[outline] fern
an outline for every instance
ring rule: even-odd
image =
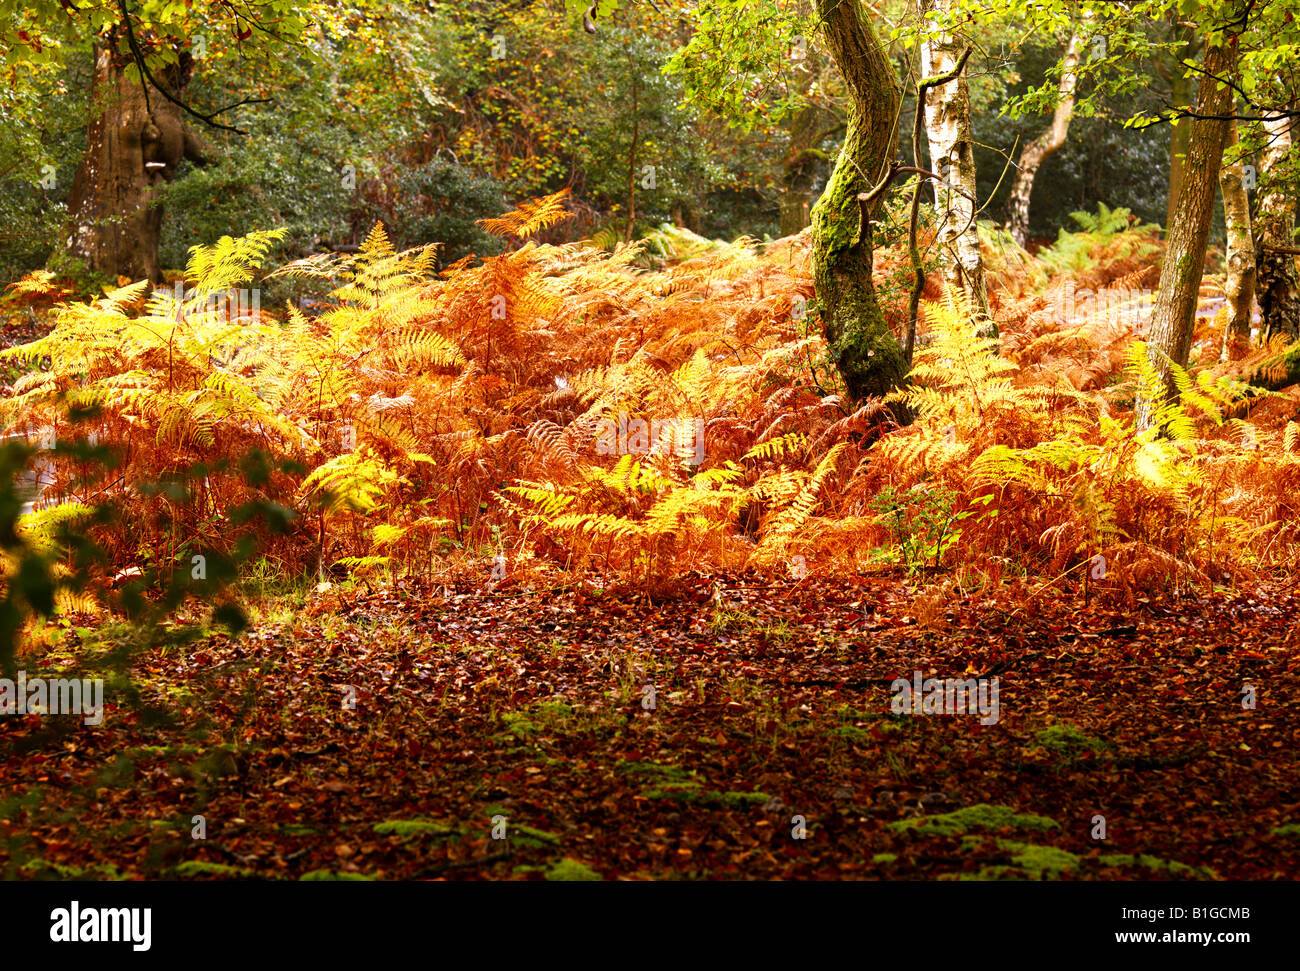
[[[940,505],[960,527],[919,545],[916,559],[994,573],[1006,562],[1054,577],[1104,551],[1115,584],[1151,585],[1300,564],[1300,430],[1271,426],[1264,408],[1245,419],[1242,376],[1222,369],[1172,373],[1181,398],[1159,414],[1159,432],[1136,433],[1128,408],[1154,374],[1124,319],[1091,319],[1064,329],[1006,295],[1036,286],[1045,271],[1008,250],[1004,271],[1026,277],[1003,293],[1009,319],[1000,342],[982,339],[960,303],[926,304],[914,373],[897,397],[916,419],[900,429],[885,401],[848,402],[815,326],[793,317],[795,301],[813,295],[810,239],[708,243],[666,228],[636,246],[526,245],[480,261],[468,258],[437,272],[431,247],[397,253],[382,226],[374,227],[359,253],[297,260],[271,276],[334,281],[330,307],[313,318],[292,306],[233,322],[212,303],[253,276],[274,239],[225,240],[192,253],[186,293],[136,284],[54,310],[54,331],[3,356],[25,367],[0,405],[3,424],[12,433],[96,438],[123,457],[113,476],[89,473],[67,448],[34,456],[52,483],[42,501],[106,499],[124,513],[121,526],[86,522],[125,563],[143,546],[163,562],[177,556],[177,536],[216,547],[240,538],[229,512],[249,500],[273,500],[298,517],[274,551],[285,563],[336,563],[359,572],[444,571],[444,559],[481,573],[483,548],[516,550],[511,574],[554,569],[657,578],[674,569],[775,567],[797,552],[820,570],[878,565],[892,526],[877,513],[880,496],[906,496],[903,515]],[[1102,211],[1070,244],[1091,273],[1136,277],[1129,261],[1151,241],[1117,212]],[[528,241],[569,214],[559,194],[523,204],[488,225],[502,237]],[[142,495],[135,483],[181,479],[196,464],[205,471],[191,494]],[[272,471],[253,487],[236,472],[240,458],[253,449],[270,456]],[[608,429],[638,420],[661,432],[652,441],[630,433],[611,450]],[[879,266],[907,266],[905,254],[882,246]],[[96,411],[84,426],[69,426],[69,405]],[[24,289],[37,299],[50,281],[31,280]]]
[[[221,292],[251,279],[254,271],[263,264],[273,244],[284,237],[286,230],[254,231],[238,239],[223,235],[214,245],[191,247],[185,274],[200,293]]]
[[[351,452],[328,460],[311,472],[303,482],[300,490],[303,495],[316,498],[329,511],[348,511],[367,514],[377,509],[389,486],[397,482],[399,476],[374,456]]]
[[[515,210],[500,217],[478,220],[479,224],[488,232],[499,237],[526,238],[566,219],[573,218],[573,214],[564,207],[563,202],[570,192],[567,188],[546,197],[521,203]]]

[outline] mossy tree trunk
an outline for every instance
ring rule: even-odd
[[[829,50],[841,72],[851,101],[842,149],[829,181],[812,212],[815,290],[830,351],[851,397],[857,400],[885,394],[903,382],[907,371],[902,347],[889,331],[879,305],[872,278],[873,262],[871,228],[862,217],[857,194],[870,191],[882,176],[893,154],[895,125],[900,103],[896,73],[858,0],[817,0],[817,10]]]
[[[1193,334],[1195,310],[1203,273],[1220,168],[1228,126],[1223,117],[1232,112],[1233,90],[1216,79],[1232,76],[1235,64],[1232,48],[1223,44],[1207,47],[1203,67],[1206,72],[1198,86],[1194,115],[1191,121],[1178,205],[1168,229],[1166,248],[1148,343],[1148,357],[1164,384],[1164,394],[1171,399],[1178,395],[1168,362],[1187,367]],[[1154,403],[1140,398],[1136,404],[1136,416],[1139,428],[1150,427],[1154,419]]]

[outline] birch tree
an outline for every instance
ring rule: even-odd
[[[1060,63],[1060,78],[1056,103],[1049,129],[1026,145],[1021,154],[1009,201],[1010,215],[1008,228],[1017,245],[1024,246],[1028,237],[1031,193],[1038,169],[1047,158],[1058,151],[1065,143],[1074,111],[1078,76],[1077,68],[1089,41],[1091,26],[1095,21],[1095,12],[1085,6],[1081,11],[1079,21],[1066,45],[1064,56]]]
[[[1261,312],[1261,336],[1265,342],[1277,335],[1282,335],[1293,341],[1300,337],[1300,285],[1294,259],[1295,201],[1283,172],[1284,163],[1292,149],[1292,118],[1276,113],[1262,123],[1268,140],[1261,159],[1261,170],[1267,187],[1259,201],[1256,228],[1258,243],[1256,254],[1257,287]]]
[[[973,315],[986,326],[992,323],[976,219],[976,172],[969,88],[963,74],[926,92],[925,119],[931,169],[943,177],[935,186],[936,219],[943,277],[950,293],[963,295]],[[955,67],[964,47],[951,24],[960,6],[959,0],[921,0],[923,14],[933,22],[922,37],[921,60],[923,76],[943,75]]]
[[[1244,163],[1240,151],[1236,121],[1231,119],[1228,123],[1225,154],[1220,174],[1220,190],[1223,202],[1227,235],[1225,289],[1229,316],[1224,334],[1222,356],[1227,359],[1240,359],[1249,347],[1255,288],[1256,267]]]

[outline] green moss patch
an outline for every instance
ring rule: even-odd
[[[1110,743],[1088,735],[1076,726],[1065,721],[1048,726],[1035,733],[1035,738],[1039,745],[1057,755],[1073,758],[1087,752],[1099,754],[1110,748]]]
[[[390,820],[378,823],[372,828],[375,833],[383,835],[396,835],[402,837],[424,836],[443,837],[454,835],[457,831],[453,828],[435,821],[424,819],[410,819],[408,820]]]
[[[598,872],[578,861],[569,858],[565,858],[549,867],[545,872],[545,878],[550,881],[578,881],[582,882],[601,881],[602,877]]]
[[[978,804],[945,814],[925,816],[897,821],[889,824],[888,828],[897,831],[913,830],[928,835],[959,835],[974,828],[992,830],[1010,829],[1044,831],[1059,827],[1058,823],[1050,818],[1029,814],[1021,814],[1008,807],[985,804]]]
[[[255,875],[250,870],[224,864],[205,861],[192,860],[183,862],[174,868],[175,875],[182,878],[193,878],[211,876],[233,878],[241,878]]]
[[[508,828],[508,834],[511,841],[523,845],[541,847],[558,845],[560,841],[560,836],[542,830],[522,825],[513,825]]]

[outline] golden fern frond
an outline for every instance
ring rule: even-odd
[[[1144,342],[1136,341],[1129,350],[1129,370],[1135,382],[1139,399],[1149,402],[1152,412],[1150,426],[1143,434],[1150,438],[1163,434],[1178,440],[1192,440],[1195,436],[1195,427],[1191,418],[1178,400],[1167,395],[1164,381],[1151,360],[1151,353],[1158,353]],[[1175,383],[1190,387],[1190,380],[1185,370],[1164,355],[1164,363],[1169,369]]]
[[[645,526],[641,523],[611,514],[595,513],[563,514],[554,518],[551,524],[552,528],[558,532],[569,531],[588,534],[595,538],[608,538],[622,540],[627,540],[641,537],[645,532]]]
[[[650,535],[664,535],[678,531],[688,520],[695,529],[725,528],[735,510],[747,502],[748,498],[743,490],[723,484],[716,488],[706,488],[704,482],[698,482],[689,487],[677,487],[652,507],[644,522],[645,531]]]
[[[368,234],[359,251],[359,255],[369,262],[397,256],[396,252],[387,233],[382,221],[377,221]]]
[[[433,331],[406,330],[393,335],[390,346],[386,350],[395,368],[405,373],[431,368],[449,368],[462,366],[465,362],[465,357],[452,341]]]
[[[31,297],[36,296],[59,299],[63,297],[74,295],[74,291],[65,288],[57,283],[57,275],[51,271],[44,269],[32,270],[13,283],[9,284],[6,289],[17,295]]]
[[[722,465],[714,468],[702,470],[692,477],[692,481],[707,484],[711,486],[734,482],[743,476],[744,470],[729,460]]]
[[[849,447],[849,443],[839,443],[831,448],[819,463],[799,494],[790,505],[777,516],[771,527],[770,531],[777,534],[788,535],[795,532],[810,516],[815,506],[825,480],[834,469],[841,454]]]
[[[576,455],[566,436],[564,429],[549,420],[540,420],[527,427],[525,434],[526,439],[535,446],[543,462],[558,458],[567,466],[572,466],[576,460]]]
[[[120,313],[139,302],[151,285],[148,280],[141,280],[123,287],[116,288],[110,291],[97,302],[99,309]]]
[[[495,236],[525,238],[575,215],[562,205],[570,193],[567,188],[550,195],[522,202],[513,210],[499,217],[478,220],[478,224],[486,231]]]
[[[518,485],[507,488],[507,492],[517,496],[538,507],[538,517],[544,521],[552,521],[577,499],[577,495],[573,492],[548,483],[542,483],[522,481]]]
[[[361,513],[371,512],[376,509],[388,486],[395,484],[400,478],[376,457],[357,451],[337,456],[320,465],[307,476],[300,488],[300,496],[318,498],[329,511],[346,510]]]
[[[266,274],[263,279],[268,280],[279,277],[301,277],[313,279],[336,280],[340,268],[346,261],[343,255],[335,253],[317,253],[285,264]]]
[[[285,236],[286,229],[255,231],[238,238],[224,236],[211,246],[200,245],[191,247],[186,269],[186,278],[192,281],[198,290],[213,292],[224,291],[249,280],[265,260],[273,244]]]
[[[779,459],[793,454],[807,445],[807,436],[801,432],[791,432],[775,438],[771,438],[764,442],[760,442],[743,455],[740,459]]]
[[[1001,486],[1014,483],[1021,484],[1037,491],[1045,491],[1050,488],[1050,484],[1026,457],[1024,453],[1004,445],[996,445],[987,449],[976,458],[971,467],[972,480],[976,483]]]

